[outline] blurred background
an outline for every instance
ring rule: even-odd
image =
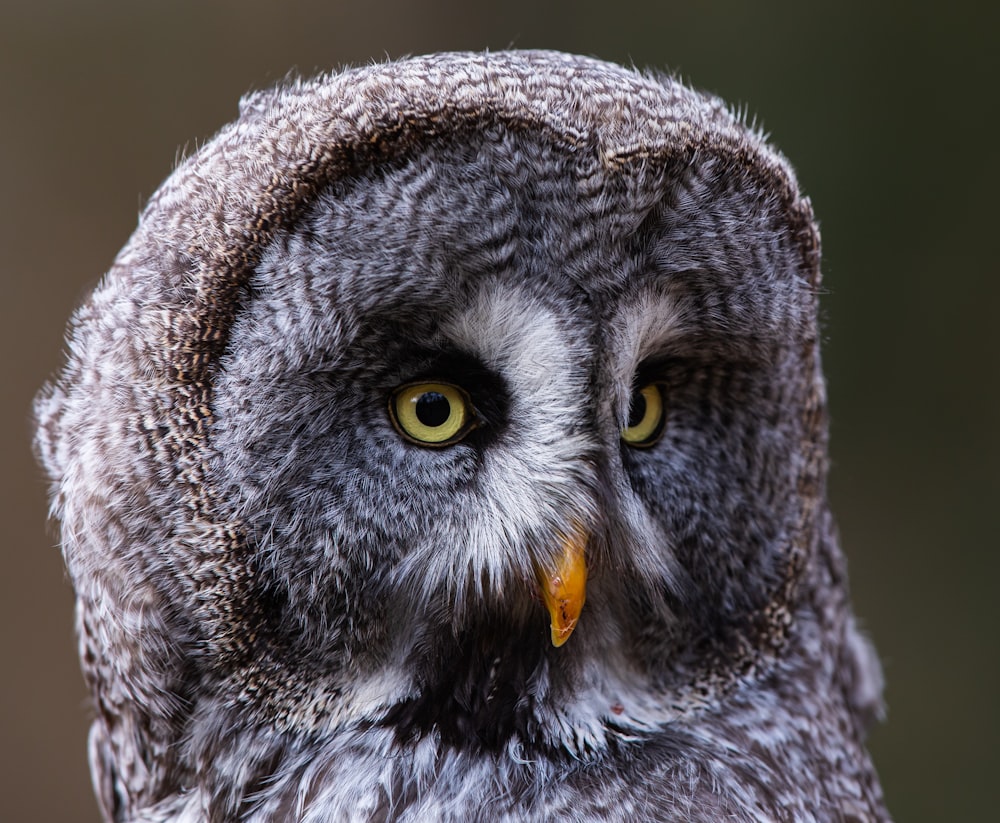
[[[143,202],[172,168],[180,149],[193,150],[235,115],[239,95],[275,83],[293,69],[303,73],[436,50],[547,47],[673,71],[755,114],[792,161],[821,221],[824,249],[824,352],[832,416],[832,500],[849,560],[856,611],[884,657],[889,719],[869,740],[891,809],[899,821],[974,820],[993,816],[1000,754],[1000,599],[993,587],[1000,578],[1000,470],[1000,371],[998,231],[998,21],[994,5],[965,0],[939,4],[686,2],[549,2],[507,0],[472,10],[469,2],[188,2],[7,2],[0,9],[0,271],[5,385],[2,407],[2,503],[8,532],[0,590],[0,712],[0,817],[12,821],[97,821],[84,754],[88,711],[72,630],[72,595],[46,514],[45,485],[30,453],[29,401],[42,382],[61,365],[64,323],[128,238]]]

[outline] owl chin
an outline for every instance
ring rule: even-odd
[[[377,725],[391,732],[399,745],[409,747],[431,740],[443,750],[498,756],[512,750],[588,759],[601,757],[611,737],[644,731],[678,717],[677,707],[664,700],[662,691],[626,652],[621,637],[629,632],[606,607],[607,585],[595,586],[595,602],[582,609],[586,571],[580,554],[581,538],[566,541],[567,564],[549,578],[539,574],[538,591],[527,585],[518,597],[498,600],[485,596],[474,613],[466,611],[459,627],[443,614],[420,620],[414,634],[399,645],[384,680],[395,697],[366,706],[367,717],[379,717]],[[571,591],[576,597],[543,597],[543,584],[560,577],[560,594]],[[566,609],[582,607],[581,621],[565,621],[563,637],[557,634]]]
[[[415,672],[416,695],[393,704],[381,722],[392,729],[401,742],[412,743],[427,736],[433,736],[449,747],[464,750],[495,750],[504,747],[513,738],[529,742],[537,736],[535,713],[538,686],[549,676],[547,656],[552,650],[547,638],[538,630],[537,621],[506,622],[486,620],[456,636],[446,633],[405,663],[406,671]]]

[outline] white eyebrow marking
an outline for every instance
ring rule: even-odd
[[[607,356],[612,377],[612,386],[619,417],[627,415],[630,398],[636,373],[641,364],[655,355],[669,351],[672,343],[683,338],[689,329],[684,311],[670,295],[662,290],[644,289],[635,293],[627,294],[608,324],[609,328]]]

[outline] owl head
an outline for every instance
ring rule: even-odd
[[[439,54],[292,83],[244,99],[239,118],[180,166],[151,199],[133,236],[71,324],[69,363],[37,401],[38,451],[52,481],[53,507],[77,598],[81,657],[97,708],[90,756],[108,817],[199,806],[223,818],[297,798],[300,813],[336,795],[377,809],[358,787],[374,768],[390,806],[453,770],[491,767],[538,790],[561,769],[610,767],[636,742],[686,730],[703,750],[753,693],[771,707],[820,692],[853,741],[877,700],[877,666],[852,627],[842,563],[825,501],[826,417],[817,332],[818,234],[788,162],[722,104],[668,79],[555,53]],[[403,776],[385,777],[392,758]]]

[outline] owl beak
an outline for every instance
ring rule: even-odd
[[[575,524],[569,534],[560,536],[561,552],[550,564],[543,564],[536,561],[536,570],[542,597],[551,617],[551,641],[554,647],[561,647],[574,631],[586,598],[587,569],[585,556],[588,534],[582,526]]]

